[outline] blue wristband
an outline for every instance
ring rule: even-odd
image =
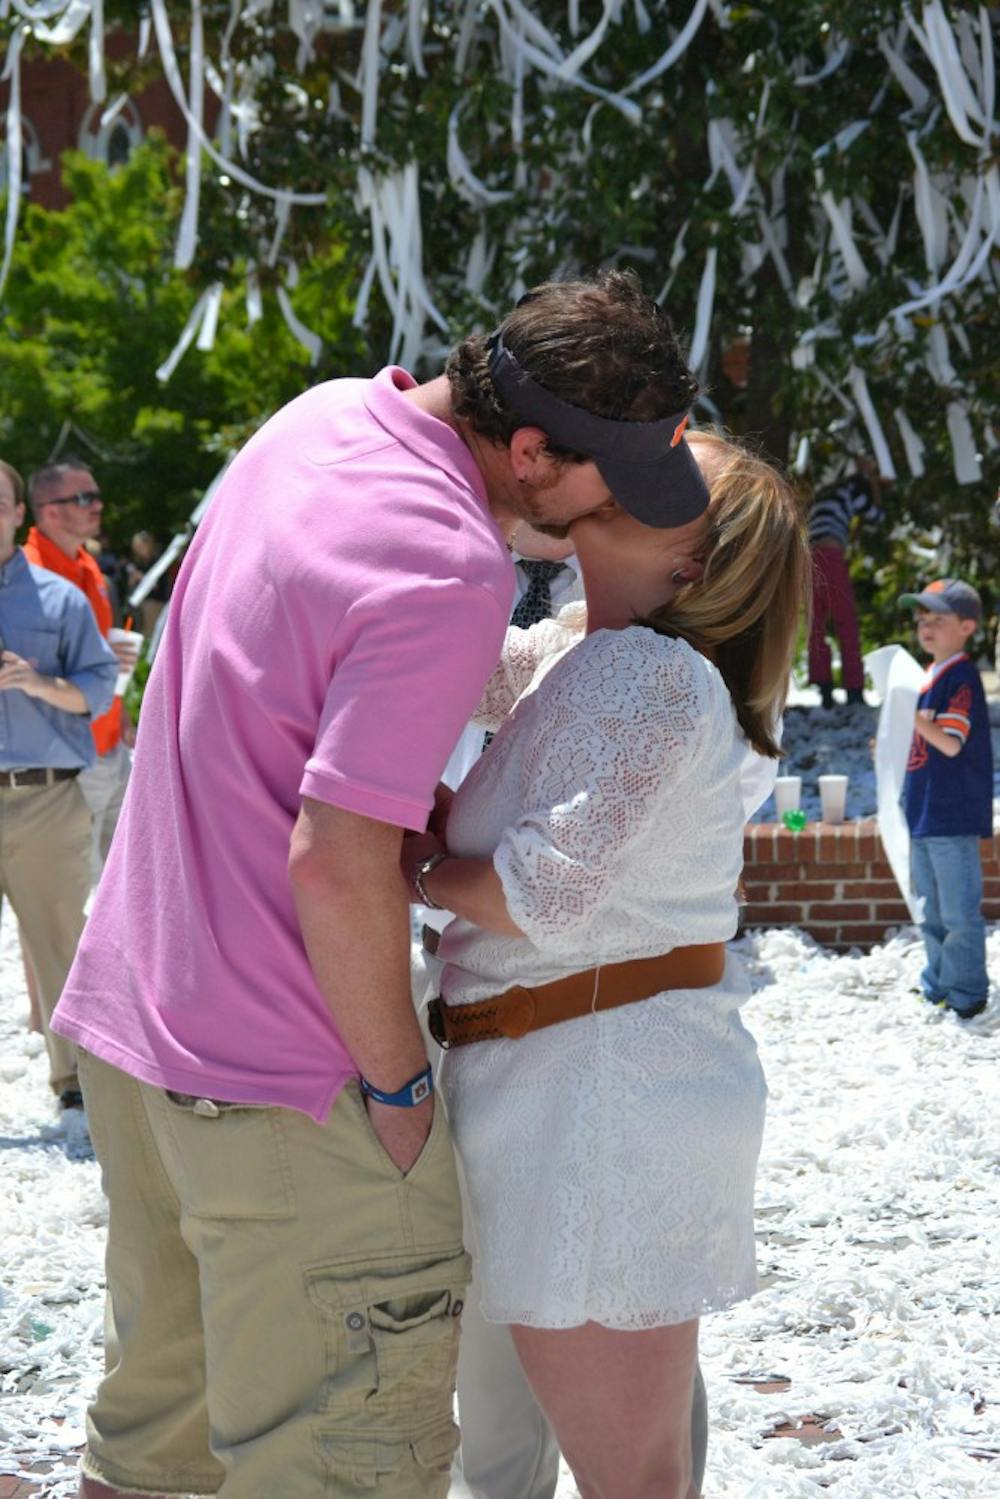
[[[428,1062],[425,1068],[395,1093],[387,1093],[377,1088],[362,1076],[360,1080],[360,1087],[363,1095],[383,1104],[400,1107],[413,1107],[421,1103],[432,1095],[434,1090],[432,1065]]]

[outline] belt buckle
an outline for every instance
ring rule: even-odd
[[[534,992],[526,987],[518,985],[505,992],[504,997],[505,1014],[502,1019],[502,1034],[506,1039],[520,1039],[530,1030],[536,1012],[536,1000]]]
[[[442,1011],[443,1003],[441,997],[436,997],[427,1004],[427,1015],[428,1029],[431,1036],[441,1049],[450,1049],[450,1044],[446,1033]]]

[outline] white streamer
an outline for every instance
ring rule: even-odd
[[[91,25],[88,47],[88,60],[90,95],[94,103],[103,103],[106,97],[106,79],[104,65],[104,29],[103,0],[92,0]]]
[[[895,480],[896,472],[886,438],[869,393],[865,375],[859,367],[852,365],[849,371],[849,381],[854,399],[868,433],[881,477],[887,480]]]
[[[310,353],[310,363],[315,366],[318,362],[322,351],[322,341],[320,337],[305,326],[296,315],[285,287],[280,285],[277,289],[277,298],[285,322],[293,336]]]
[[[166,359],[156,370],[156,378],[162,383],[166,383],[170,378],[194,339],[199,328],[207,306],[210,293],[207,289],[198,299],[173,349]]]
[[[926,266],[931,273],[936,272],[943,263],[947,249],[948,230],[947,219],[947,203],[932,185],[928,168],[914,132],[907,134],[907,143],[915,163],[914,184],[914,207],[924,243]]]
[[[209,351],[214,345],[223,292],[222,283],[215,283],[209,287],[205,297],[204,309],[195,348],[203,352]]]
[[[952,448],[954,476],[959,485],[979,483],[982,478],[982,469],[966,405],[958,402],[950,402],[947,407],[947,426]]]
[[[512,195],[509,191],[491,189],[475,174],[459,142],[458,129],[461,104],[457,103],[452,110],[448,120],[447,163],[450,179],[464,198],[477,207],[494,206],[509,200]]]
[[[9,95],[6,117],[7,194],[3,261],[0,265],[0,292],[5,285],[13,255],[21,199],[22,135],[20,96],[20,56],[28,30],[19,24],[14,30],[8,47],[2,79],[9,82]]]
[[[317,206],[326,203],[326,193],[300,193],[283,189],[277,189],[261,182],[246,171],[235,161],[220,154],[198,125],[196,131],[202,148],[221,169],[235,181],[261,195],[276,198],[286,192],[293,204],[307,206]],[[165,0],[151,0],[154,24],[166,78],[174,98],[190,129],[193,120],[184,89],[174,49]]]
[[[622,93],[626,96],[639,91],[667,71],[685,52],[702,24],[709,0],[697,0],[695,5],[686,23],[665,53],[661,57],[658,62],[632,82]]]
[[[407,48],[409,57],[415,73],[420,77],[427,77],[426,68],[424,64],[422,48],[425,0],[408,0],[407,19]]]
[[[820,70],[812,74],[798,76],[794,81],[798,87],[811,86],[827,78],[843,64],[850,52],[850,44],[845,38],[836,47],[829,49],[826,62]]]
[[[717,247],[713,245],[708,249],[699,289],[694,332],[689,355],[689,364],[693,370],[699,371],[706,357],[714,302],[717,255]]]
[[[830,222],[837,247],[840,252],[849,283],[856,290],[863,289],[868,283],[869,273],[857,249],[850,223],[850,199],[844,199],[838,204],[830,191],[820,191],[820,201]]]
[[[33,33],[38,40],[55,46],[64,46],[73,41],[91,15],[94,0],[70,0],[62,17],[56,25],[51,27],[42,23],[33,21],[32,26]]]
[[[192,7],[189,74],[189,105],[190,113],[185,170],[186,193],[173,265],[178,269],[188,269],[193,262],[197,241],[201,175],[201,141],[203,137],[204,59],[202,0],[191,0]]]
[[[247,324],[250,328],[262,319],[263,313],[262,297],[257,266],[251,263],[247,266],[246,277],[246,302]]]
[[[915,109],[923,111],[931,97],[927,88],[906,62],[901,53],[890,42],[883,32],[878,39],[878,46],[889,65],[891,71],[910,100]]]
[[[590,59],[603,42],[608,26],[617,11],[617,0],[603,0],[603,14],[596,27],[559,65],[558,74],[563,79],[573,78]]]
[[[905,411],[900,407],[896,407],[893,414],[901,437],[908,466],[913,477],[920,478],[925,474],[924,456],[925,448],[923,441],[915,431]]]

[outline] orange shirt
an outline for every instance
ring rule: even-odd
[[[81,546],[74,558],[68,557],[59,547],[40,532],[37,527],[32,527],[23,546],[28,562],[58,574],[77,586],[87,596],[102,636],[106,637],[113,623],[113,614],[106,581],[95,559]],[[106,754],[120,741],[122,701],[116,697],[110,710],[92,721],[92,731],[98,755]]]

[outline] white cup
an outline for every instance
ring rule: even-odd
[[[107,639],[110,646],[116,645],[131,644],[134,649],[136,662],[145,636],[140,632],[113,627],[108,632]],[[133,667],[128,669],[120,668],[116,684],[115,695],[120,697],[124,692],[131,678],[134,667],[134,662]]]
[[[785,812],[798,810],[800,806],[801,790],[801,776],[780,776],[776,778],[774,789],[774,797],[777,816],[780,820]]]
[[[829,774],[818,776],[822,813],[822,822],[829,824],[835,824],[843,822],[845,818],[848,775]]]

